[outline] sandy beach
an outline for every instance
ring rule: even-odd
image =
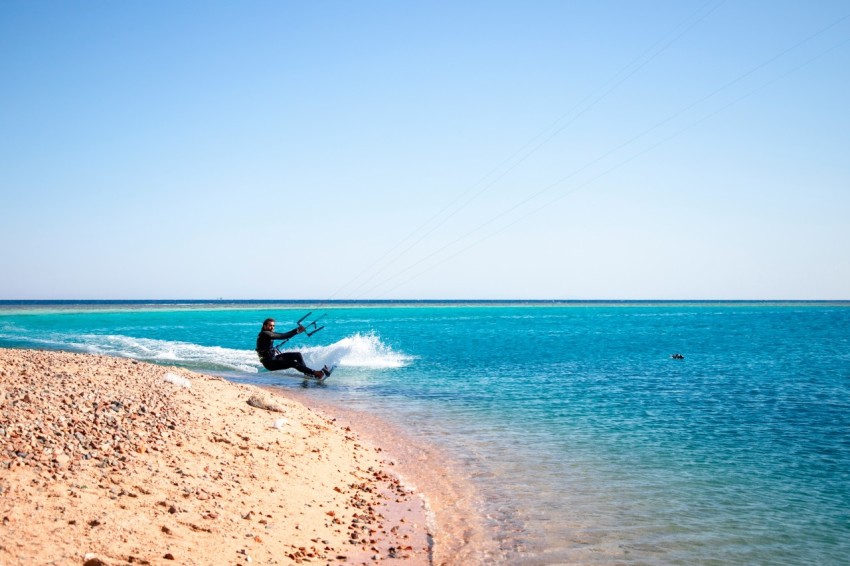
[[[266,390],[184,370],[125,359],[61,352],[0,349],[0,564],[114,565],[121,564],[374,564],[383,560],[414,565],[441,563],[434,546],[426,499],[399,479],[390,453],[360,438],[355,431],[318,411]]]

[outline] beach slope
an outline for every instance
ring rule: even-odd
[[[294,564],[372,564],[391,557],[407,564],[432,564],[432,547],[424,499],[395,477],[389,456],[328,416],[265,390],[183,370],[124,359],[74,353],[0,349],[0,563],[5,564]]]

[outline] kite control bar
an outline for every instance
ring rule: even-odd
[[[305,328],[305,334],[310,337],[325,327],[324,325],[320,326],[317,326],[317,322],[326,316],[326,312],[312,321],[305,324],[302,324],[304,320],[314,313],[312,310],[297,321],[297,325]],[[276,347],[277,348],[288,342],[289,338],[288,338],[281,341]],[[312,326],[313,330],[307,330],[311,328]]]
[[[325,327],[324,325],[318,327],[316,323],[327,315],[325,313],[305,325],[303,325],[305,329],[309,329],[311,326],[315,329],[311,331],[307,330],[306,333],[308,337],[313,335]],[[300,319],[298,321],[299,326],[303,324],[301,323],[313,313],[310,311]]]

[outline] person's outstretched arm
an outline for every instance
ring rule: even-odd
[[[292,330],[284,333],[269,332],[270,336],[273,340],[285,340],[289,339],[298,334],[304,331],[304,327],[299,325],[299,326]]]

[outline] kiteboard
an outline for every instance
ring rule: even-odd
[[[325,381],[332,374],[334,370],[337,366],[333,365],[329,366],[325,365],[322,369],[324,375],[319,378],[312,378],[321,383]]]

